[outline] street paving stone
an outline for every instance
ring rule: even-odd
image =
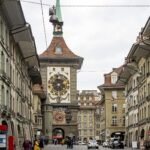
[[[46,145],[44,149],[45,150],[70,150],[72,149],[67,149],[67,146],[65,145],[57,145],[49,144],[51,145]],[[73,149],[71,150],[88,150],[86,145],[74,145]],[[101,146],[99,146],[99,150],[113,150],[109,148],[104,148]],[[132,148],[128,148],[126,147],[123,149],[116,149],[119,150],[132,150]]]

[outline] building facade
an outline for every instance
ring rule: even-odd
[[[50,16],[51,14],[50,20],[54,27],[53,37],[50,46],[38,57],[40,58],[41,72],[44,90],[47,94],[47,98],[42,108],[44,117],[43,127],[45,136],[48,136],[52,143],[53,139],[58,139],[59,142],[68,136],[76,138],[78,137],[77,120],[77,113],[79,108],[76,96],[77,80],[77,70],[80,69],[84,58],[78,56],[71,51],[66,44],[64,40],[63,35],[62,28],[63,24],[61,16],[60,4],[59,0],[57,0],[55,8],[50,9]]]
[[[33,134],[34,136],[33,123],[34,121],[32,117],[33,115],[33,97],[32,86],[35,84],[41,84],[41,80],[40,75],[37,68],[39,68],[39,63],[38,58],[36,53],[36,49],[33,36],[31,30],[30,25],[26,23],[22,10],[20,2],[16,0],[10,1],[6,0],[0,2],[0,125],[7,127],[7,132],[4,133],[8,136],[6,137],[13,136],[14,138],[14,144],[16,149],[19,150],[22,148],[22,144],[25,138],[32,140]]]
[[[41,109],[41,107],[46,98],[46,95],[41,84],[35,84],[32,86],[33,96],[33,103],[32,101],[33,107],[33,111],[32,115],[33,125],[34,138],[38,138],[39,136],[43,135],[44,131],[43,133],[43,115]]]
[[[126,141],[127,145],[131,147],[134,140],[137,144],[137,146],[139,146],[141,141],[142,142],[149,139],[150,132],[150,78],[150,39],[149,41],[150,33],[150,19],[148,19],[147,24],[146,22],[144,29],[143,27],[137,38],[137,42],[133,44],[127,56],[123,71],[122,71],[119,82],[124,82],[126,85]]]
[[[117,83],[118,78],[120,73],[122,69],[122,67],[118,67],[120,68],[114,68],[112,72],[109,73],[104,75],[104,84],[103,84],[97,87],[100,91],[102,95],[102,99],[100,101],[100,108],[101,106],[100,113],[100,138],[101,142],[108,140],[113,137],[115,137],[120,136],[118,137],[122,139],[120,140],[124,140],[125,128],[125,100],[124,93],[125,87],[124,89],[124,84],[120,83]]]
[[[100,132],[100,124],[99,107],[99,103],[100,97],[99,93],[95,90],[81,90],[83,91],[78,91],[77,96],[78,102],[78,106],[79,104],[80,108],[78,112],[78,131],[79,135],[78,140],[83,141],[81,142],[86,142],[90,140],[90,139],[94,139],[99,140]]]

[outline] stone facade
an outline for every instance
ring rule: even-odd
[[[79,107],[77,101],[76,95],[77,87],[77,70],[80,69],[84,58],[78,56],[71,51],[68,47],[64,40],[63,35],[62,28],[63,24],[61,16],[60,1],[56,0],[56,6],[55,10],[54,7],[50,9],[50,22],[52,22],[54,29],[53,33],[53,37],[50,46],[43,53],[39,55],[41,67],[41,71],[44,90],[47,96],[45,101],[42,106],[42,112],[44,117],[43,122],[43,127],[44,133],[49,139],[51,143],[54,139],[58,139],[59,143],[63,139],[69,137],[73,137],[75,141],[78,137],[77,126],[77,114]],[[57,18],[57,21],[54,19]]]
[[[45,131],[44,130],[45,135],[50,137],[50,141],[51,140],[53,139],[53,135],[52,131],[56,128],[61,128],[64,132],[64,136],[62,137],[68,136],[71,134],[72,134],[76,137],[78,137],[77,126],[77,113],[79,108],[77,104],[76,93],[76,70],[74,67],[70,67],[70,103],[59,103],[61,104],[53,103],[53,104],[49,102],[48,98],[45,103],[43,108],[44,120],[44,124],[43,128]],[[71,111],[72,118],[70,123],[68,125],[66,122],[63,124],[54,124],[53,121],[53,113],[56,109],[59,110],[63,110],[63,114],[67,108],[68,109]],[[47,86],[46,88],[47,82],[47,75],[46,77],[47,71],[47,67],[50,67],[51,65],[52,64],[47,64],[46,66],[40,58],[41,64],[41,72],[43,84],[44,86],[44,90],[46,94],[47,92]],[[70,66],[69,62],[67,65],[63,63],[60,65],[59,63],[59,67],[66,67]],[[57,61],[56,63],[52,65],[54,67],[58,65]]]
[[[32,87],[35,83],[40,85],[41,83],[40,75],[37,68],[39,68],[38,58],[36,54],[36,50],[34,41],[30,26],[28,23],[27,25],[22,12],[21,5],[19,1],[15,0],[12,1],[6,0],[0,2],[0,125],[4,125],[8,127],[7,137],[12,136],[14,137],[14,141],[15,149],[18,150],[22,149],[22,144],[25,138],[32,140],[34,133],[33,127],[34,123],[33,112],[33,98],[34,94],[32,91]]]
[[[99,140],[100,134],[100,124],[99,103],[100,97],[99,93],[95,90],[81,90],[83,91],[78,91],[77,96],[78,100],[78,104],[80,107],[79,111],[78,112],[78,128],[79,138],[77,138],[81,141],[86,142],[90,139],[94,139]]]
[[[104,75],[105,79],[104,84],[99,86],[98,87],[102,95],[102,98],[100,102],[100,108],[101,106],[100,113],[100,138],[101,142],[108,140],[113,137],[117,136],[117,134],[123,135],[122,140],[124,140],[125,130],[125,100],[124,93],[125,87],[124,89],[124,84],[117,83],[118,78],[120,73],[122,69],[122,67],[118,67],[120,68],[114,68],[112,72],[109,73]]]
[[[140,142],[144,141],[149,139],[150,123],[150,75],[150,39],[149,41],[150,33],[150,19],[148,19],[147,24],[146,22],[144,29],[143,27],[137,38],[137,42],[133,44],[126,58],[123,71],[121,74],[119,82],[125,82],[126,84],[126,144],[131,147],[132,146],[132,142],[135,141],[136,142],[138,147],[140,147]]]

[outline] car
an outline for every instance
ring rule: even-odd
[[[110,142],[106,141],[104,142],[103,142],[102,146],[105,147],[109,147],[109,143]]]
[[[99,146],[96,140],[90,140],[87,145],[87,148],[90,149],[90,148],[94,148],[98,149],[99,147]]]
[[[86,143],[82,141],[78,141],[77,144],[80,145],[86,145]]]
[[[110,146],[112,149],[120,148],[124,149],[124,145],[123,142],[119,141],[120,140],[115,140],[114,142],[113,140]]]

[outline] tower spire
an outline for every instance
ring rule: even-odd
[[[49,14],[51,17],[50,16],[50,21],[53,25],[54,26],[53,35],[56,36],[62,36],[63,33],[62,30],[63,23],[62,18],[60,4],[60,0],[56,0],[56,8],[54,5],[53,7],[49,9]]]
[[[56,15],[58,19],[59,22],[62,22],[62,18],[60,6],[60,0],[56,0]]]

